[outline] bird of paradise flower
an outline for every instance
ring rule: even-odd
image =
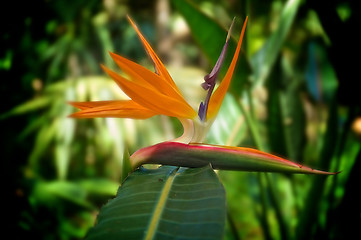
[[[333,173],[313,169],[265,152],[250,148],[214,145],[203,143],[207,132],[214,121],[230,84],[240,52],[248,17],[245,20],[233,58],[227,71],[219,86],[215,89],[217,77],[225,58],[233,22],[228,33],[225,44],[213,69],[204,79],[202,86],[208,92],[204,101],[200,103],[198,112],[187,103],[165,67],[150,45],[146,40],[134,22],[128,16],[128,19],[138,35],[155,68],[155,73],[140,65],[116,54],[109,53],[118,66],[129,76],[130,80],[123,77],[102,65],[104,70],[118,85],[131,100],[124,100],[83,102],[70,102],[73,106],[81,110],[70,117],[79,118],[111,117],[141,119],[146,119],[156,115],[164,115],[178,118],[182,124],[184,131],[183,135],[176,139],[140,149],[133,154],[130,158],[133,170],[144,164],[150,163],[189,167],[202,167],[210,164],[215,169],[252,171],[267,172],[278,172],[320,174],[328,175]]]

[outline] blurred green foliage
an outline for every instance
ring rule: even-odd
[[[67,1],[54,0],[6,3],[3,9],[15,14],[2,15],[0,66],[2,83],[0,89],[1,103],[1,143],[5,206],[10,214],[4,225],[14,238],[29,237],[40,239],[82,239],[93,224],[98,210],[115,192],[122,179],[122,163],[125,146],[131,154],[138,148],[173,138],[181,134],[180,124],[175,120],[160,115],[148,120],[110,119],[73,120],[66,117],[74,111],[66,101],[79,101],[121,99],[127,97],[100,71],[99,62],[116,70],[107,52],[113,51],[152,68],[133,30],[125,19],[126,14],[131,15],[165,62],[178,85],[196,108],[204,94],[199,86],[203,77],[216,61],[231,21],[236,15],[236,24],[233,34],[236,41],[245,16],[249,16],[241,60],[228,95],[207,139],[211,143],[256,147],[320,169],[333,171],[342,170],[341,174],[328,178],[312,176],[226,172],[219,173],[227,192],[229,219],[225,239],[340,239],[357,238],[360,224],[360,197],[357,190],[360,179],[360,128],[357,124],[361,116],[359,90],[357,86],[359,69],[353,57],[361,54],[356,35],[361,16],[359,7],[352,1],[336,0],[326,4],[319,1],[282,0],[264,1],[161,0],[149,1],[108,0],[104,1],[87,0]],[[234,50],[231,44],[228,58]]]

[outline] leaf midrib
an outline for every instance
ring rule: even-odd
[[[164,210],[167,199],[172,186],[172,184],[176,176],[176,174],[179,168],[175,168],[169,175],[165,183],[160,195],[159,199],[152,215],[152,217],[150,223],[146,232],[145,240],[149,240],[153,239],[156,233],[158,225],[160,221],[162,214],[163,210]]]

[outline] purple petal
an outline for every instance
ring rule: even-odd
[[[205,82],[201,84],[201,85],[204,90],[208,90],[208,92],[205,101],[201,103],[198,114],[201,120],[204,121],[206,120],[207,110],[209,101],[215,86],[217,77],[220,71],[222,65],[226,56],[226,53],[230,37],[230,35],[235,18],[234,18],[230,27],[226,40],[219,57],[216,63],[211,72],[204,77]]]
[[[203,119],[203,118],[205,111],[205,104],[204,106],[203,102],[201,102],[199,108],[198,112],[198,116],[199,116],[202,121]]]

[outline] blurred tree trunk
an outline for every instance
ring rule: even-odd
[[[168,26],[170,19],[170,8],[169,1],[167,0],[158,0],[156,1],[155,10],[156,22],[157,42],[156,47],[158,51],[157,52],[160,57],[164,62],[168,62],[170,57],[170,53],[172,48],[172,40],[169,36],[169,24]]]

